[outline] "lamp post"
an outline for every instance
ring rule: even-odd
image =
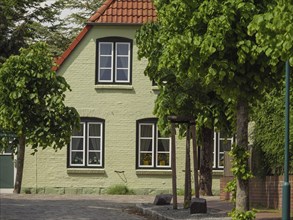
[[[289,63],[287,60],[285,67],[285,81],[286,85],[285,96],[285,150],[284,155],[285,153],[284,162],[284,179],[282,195],[282,220],[289,220],[290,218],[290,193],[289,172],[289,118],[290,95],[290,68]]]

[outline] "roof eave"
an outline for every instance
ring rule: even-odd
[[[106,23],[100,22],[87,22],[86,25],[93,26],[140,26],[144,24],[142,23],[122,23],[120,22],[121,23],[116,22],[118,23],[114,23],[104,22]]]

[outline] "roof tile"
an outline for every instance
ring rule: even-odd
[[[57,66],[53,67],[53,70],[57,70],[69,56],[92,27],[91,23],[126,24],[142,24],[148,21],[155,21],[157,16],[155,8],[151,0],[106,0],[103,4],[91,17],[88,21],[90,21],[79,34],[68,48],[56,61]]]
[[[140,24],[144,23],[148,21],[152,21],[156,20],[156,12],[152,2],[152,0],[106,0],[104,3],[95,13],[89,20],[89,22],[100,23],[111,23]]]

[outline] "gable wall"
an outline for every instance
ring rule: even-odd
[[[154,117],[152,113],[157,91],[153,89],[151,81],[143,73],[147,60],[137,61],[137,48],[134,40],[133,42],[132,89],[119,86],[120,89],[107,87],[105,90],[95,85],[96,41],[97,38],[112,36],[119,36],[134,39],[135,33],[137,27],[129,26],[125,27],[117,26],[94,26],[58,70],[58,74],[63,75],[71,87],[72,91],[67,93],[66,100],[67,105],[75,107],[81,116],[96,117],[105,119],[105,168],[99,173],[90,173],[91,171],[81,171],[77,169],[69,171],[66,167],[67,163],[67,146],[55,153],[53,150],[46,150],[38,152],[33,158],[27,151],[25,166],[25,173],[23,183],[24,188],[32,188],[33,192],[37,187],[40,192],[52,192],[63,193],[64,190],[76,192],[81,190],[100,193],[106,188],[112,185],[125,183],[130,188],[140,190],[146,193],[163,190],[171,190],[171,172],[161,171],[138,172],[135,168],[136,152],[136,120],[144,118]],[[183,157],[184,159],[184,141],[177,141],[178,175],[178,188],[183,188],[184,172]],[[124,171],[123,177],[119,176],[115,171]]]

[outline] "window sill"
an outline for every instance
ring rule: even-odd
[[[134,89],[132,85],[95,85],[95,89],[100,89],[115,90],[132,90]]]
[[[214,176],[223,176],[224,172],[223,170],[213,170],[212,172]]]
[[[104,174],[105,172],[105,170],[103,169],[99,169],[93,168],[95,169],[79,168],[67,168],[67,173],[70,174]]]
[[[152,86],[152,90],[155,91],[159,91],[159,87],[157,86]]]
[[[172,170],[136,170],[136,175],[172,175]]]

